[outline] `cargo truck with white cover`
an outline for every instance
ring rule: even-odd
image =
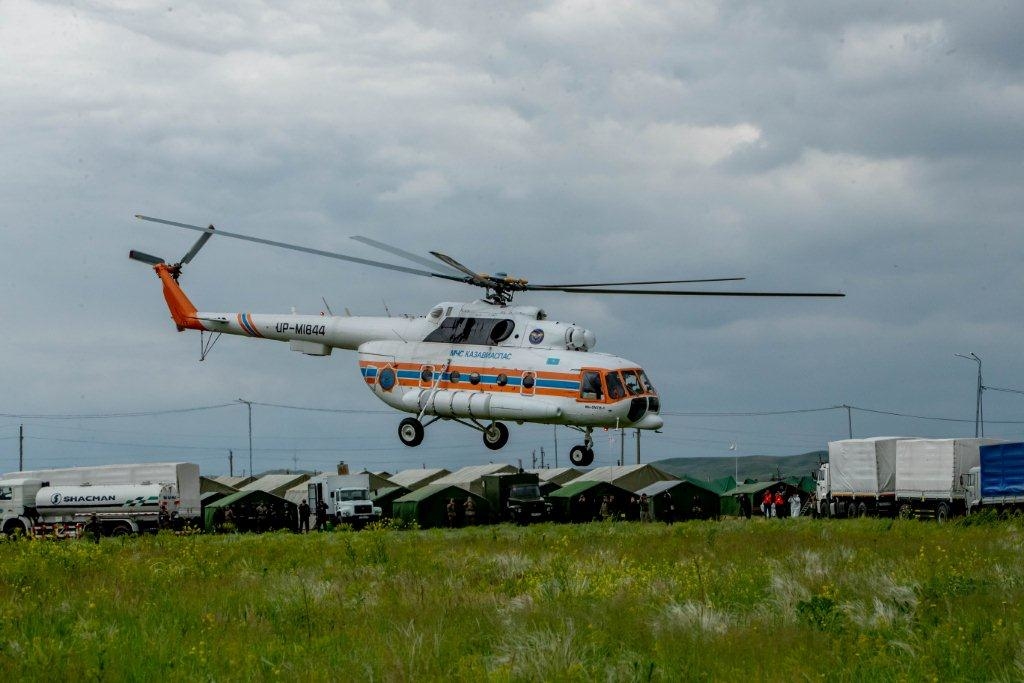
[[[816,514],[827,517],[884,516],[895,514],[895,477],[897,450],[896,443],[908,437],[873,437],[861,439],[850,439],[828,442],[828,462],[821,465],[817,477],[816,500]]]
[[[960,439],[916,439],[897,442],[896,475],[896,502],[899,516],[904,518],[919,517],[932,517],[943,522],[952,516],[965,514],[967,509],[966,485],[971,469],[980,466],[980,447],[1002,443],[1000,439],[982,438],[964,438]]]
[[[96,523],[101,535],[118,536],[156,530],[170,521],[168,512],[181,504],[175,486],[163,484],[55,485],[38,478],[0,479],[0,528],[6,534],[76,536]]]
[[[979,450],[979,466],[971,468],[965,478],[966,502],[967,515],[985,510],[1006,511],[1024,511],[1024,443],[1017,442],[982,446]]]

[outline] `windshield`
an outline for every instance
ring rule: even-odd
[[[535,485],[518,485],[512,487],[510,491],[510,497],[517,498],[538,498],[541,496],[539,486]]]
[[[657,394],[656,390],[646,374],[642,369],[639,369],[639,374],[643,384],[647,392],[653,394]]]
[[[12,500],[13,496],[13,491],[12,487],[4,486],[0,488],[0,500]]]
[[[580,398],[584,400],[600,400],[604,397],[599,373],[592,371],[585,371],[582,376],[580,392]]]
[[[344,490],[345,489],[337,491],[337,500],[342,501],[346,501],[365,500],[369,499],[368,491],[365,489],[352,489]]]
[[[626,388],[630,395],[639,395],[644,393],[644,390],[637,373],[635,370],[623,370],[622,375]]]
[[[608,372],[605,376],[606,386],[607,384],[608,397],[612,400],[622,399],[625,395],[625,391],[620,380],[617,372]]]

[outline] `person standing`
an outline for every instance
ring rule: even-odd
[[[674,499],[669,491],[667,491],[662,494],[662,498],[664,505],[664,521],[671,526],[676,520],[676,511],[674,501]]]
[[[763,493],[761,505],[761,511],[764,517],[767,518],[771,517],[772,496],[770,489],[766,489]]]
[[[317,501],[315,508],[315,529],[319,531],[324,529],[327,521],[327,513],[328,509],[326,503],[321,499]]]
[[[449,528],[455,528],[456,526],[457,510],[454,498],[451,498],[446,505],[446,513],[447,523]]]
[[[639,501],[640,511],[640,522],[651,522],[650,505],[650,501],[646,493],[641,493]]]
[[[468,526],[474,526],[476,513],[475,504],[472,498],[466,498],[464,505],[464,512],[466,524]]]
[[[788,499],[790,511],[790,517],[800,517],[801,499],[797,491],[794,490]]]
[[[772,506],[772,517],[782,517],[784,513],[785,500],[783,494],[783,489],[780,487],[774,494]]]
[[[308,533],[310,529],[309,528],[310,506],[308,504],[306,499],[303,499],[298,507],[299,526],[298,529],[299,533]]]

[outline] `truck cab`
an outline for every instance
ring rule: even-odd
[[[821,517],[829,517],[834,516],[831,499],[831,487],[829,463],[821,463],[818,470],[815,474],[816,486],[815,493],[816,497],[815,510],[816,514]]]
[[[969,515],[976,511],[982,503],[981,486],[981,470],[980,466],[976,466],[969,469],[969,471],[963,475],[961,483],[964,489],[966,512]]]
[[[493,511],[499,515],[501,519],[523,525],[550,519],[552,506],[541,494],[538,475],[534,473],[519,472],[487,475],[483,477],[484,495]]]
[[[359,528],[381,519],[382,509],[374,506],[370,497],[370,491],[365,488],[353,487],[337,488],[329,492],[330,498],[328,502],[329,509],[337,522],[348,524],[354,527]]]
[[[9,479],[0,481],[0,529],[7,535],[12,535],[16,533],[28,534],[33,527],[34,508],[36,495],[45,483],[40,480],[32,479]]]

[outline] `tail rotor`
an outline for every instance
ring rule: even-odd
[[[190,263],[212,236],[215,228],[211,223],[205,230],[177,264],[166,264],[165,260],[159,257],[135,250],[129,251],[129,258],[153,266],[164,264],[175,281],[180,277],[182,266]]]

